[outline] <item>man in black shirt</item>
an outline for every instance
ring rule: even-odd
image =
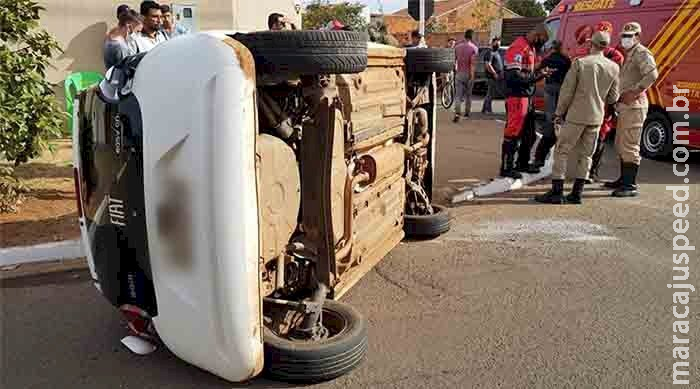
[[[499,37],[492,38],[492,48],[484,57],[484,66],[486,71],[486,75],[488,79],[488,88],[486,97],[485,97],[482,109],[482,113],[492,113],[492,99],[502,91],[501,87],[503,78],[503,60],[499,51],[501,42]]]
[[[552,51],[539,65],[540,68],[549,68],[555,71],[545,80],[545,124],[543,130],[543,135],[537,148],[532,172],[540,170],[544,165],[548,155],[552,148],[556,143],[556,136],[554,130],[553,117],[558,103],[561,86],[567,73],[571,66],[571,61],[562,51],[562,46],[560,41],[556,40],[552,42]]]

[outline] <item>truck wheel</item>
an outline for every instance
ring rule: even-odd
[[[407,48],[405,61],[406,67],[406,71],[410,73],[448,73],[454,70],[455,58],[454,50],[445,48]]]
[[[350,306],[333,300],[325,300],[321,319],[322,323],[329,333],[328,337],[319,341],[308,341],[292,339],[280,336],[268,328],[264,327],[265,368],[266,374],[272,378],[287,382],[317,382],[330,380],[345,374],[357,367],[364,359],[367,349],[367,323],[360,313]]]
[[[450,230],[450,225],[449,214],[446,208],[438,205],[432,205],[435,213],[431,215],[404,215],[404,231],[408,237],[427,238],[436,237]]]
[[[363,72],[366,68],[368,60],[367,53],[367,46],[368,38],[366,33],[347,31],[298,31],[266,31],[243,34],[236,34],[232,37],[247,47],[254,56],[258,72],[269,74],[315,75],[320,74],[347,74]]]
[[[643,156],[648,158],[655,159],[666,158],[671,154],[673,146],[672,141],[673,137],[672,132],[672,125],[666,116],[660,112],[650,112],[645,122],[642,130],[640,151]]]

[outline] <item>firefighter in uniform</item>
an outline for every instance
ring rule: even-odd
[[[593,183],[594,181],[598,181],[598,176],[599,170],[605,150],[607,138],[612,129],[615,126],[616,114],[614,107],[609,106],[606,110],[605,114],[605,118],[600,130],[598,140],[594,154],[590,173],[588,183]],[[603,55],[614,62],[620,67],[621,67],[624,61],[624,56],[621,51],[614,47],[608,47],[603,51]],[[611,23],[603,21],[596,25],[596,31],[603,31],[608,32],[612,37],[613,31],[613,27]]]
[[[554,152],[554,164],[552,174],[552,189],[545,194],[534,197],[537,202],[552,204],[561,204],[565,203],[580,204],[584,186],[589,174],[593,155],[602,122],[603,123],[606,105],[615,104],[619,98],[619,67],[603,55],[603,51],[610,43],[610,35],[606,32],[596,31],[591,38],[591,54],[575,60],[566,76],[561,88],[559,100],[554,118],[557,143]],[[571,194],[563,198],[564,183],[569,155],[573,150],[577,156],[576,179]],[[566,122],[562,128],[562,119],[566,115]]]
[[[589,178],[586,183],[590,184],[598,180],[598,172],[604,154],[606,141],[608,136],[615,124],[616,113],[613,106],[606,107],[605,117],[600,129],[598,140],[596,145]],[[543,133],[543,137],[538,145],[535,156],[534,169],[542,168],[545,164],[546,159],[550,152],[556,143],[556,139],[553,136],[553,130],[549,129]],[[624,56],[621,51],[613,47],[606,47],[603,51],[603,55],[617,64],[620,68],[624,60]],[[577,50],[574,59],[591,54],[591,39],[588,38],[584,45]],[[593,32],[598,31],[608,32],[612,37],[613,27],[610,22],[604,21],[598,23],[595,27]]]
[[[531,97],[534,93],[536,82],[550,74],[551,70],[547,68],[535,71],[536,50],[541,49],[548,40],[548,34],[544,25],[539,25],[525,36],[519,37],[511,44],[506,52],[504,60],[505,64],[506,104],[507,120],[504,132],[504,137],[502,148],[500,177],[522,178],[521,172],[529,171],[529,164],[530,150],[536,139],[533,112],[531,104]],[[516,168],[515,163],[516,152],[518,156],[518,163]]]
[[[619,179],[605,184],[607,188],[615,189],[612,195],[616,197],[633,197],[639,195],[636,183],[636,178],[641,160],[640,153],[640,145],[642,128],[647,116],[648,106],[646,91],[658,79],[658,71],[653,54],[640,43],[641,27],[639,23],[631,22],[624,25],[621,35],[621,45],[625,51],[626,57],[621,70],[621,96],[617,108],[618,113],[615,144],[616,150],[621,162],[621,175]]]

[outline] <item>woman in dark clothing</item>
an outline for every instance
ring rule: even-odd
[[[553,116],[558,103],[561,86],[566,75],[571,66],[571,60],[562,51],[562,43],[556,40],[552,42],[552,52],[539,64],[538,68],[549,68],[553,70],[552,74],[546,78],[544,91],[545,93],[545,125],[543,129],[543,136],[536,151],[534,168],[539,169],[543,167],[548,155],[552,148],[556,143],[556,136],[554,132]]]

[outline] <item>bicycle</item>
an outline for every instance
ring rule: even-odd
[[[450,72],[443,75],[445,76],[442,87],[440,89],[442,106],[446,109],[450,108],[454,102],[454,99],[456,94],[456,90],[454,78],[454,72]]]

